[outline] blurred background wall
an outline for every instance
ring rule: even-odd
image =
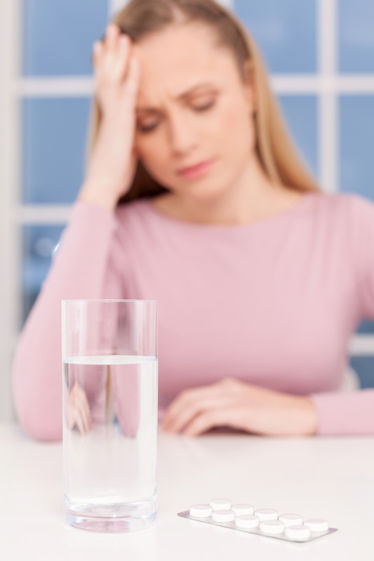
[[[10,382],[10,366],[18,335],[48,271],[54,251],[83,178],[88,119],[92,89],[92,69],[90,61],[92,43],[101,36],[110,15],[126,2],[119,0],[2,0],[0,8],[0,72],[1,86],[0,109],[0,231],[1,287],[0,359],[2,364],[0,383],[0,418],[12,418]],[[232,9],[252,31],[264,55],[272,81],[290,128],[304,158],[326,192],[347,191],[359,193],[374,200],[374,0],[224,0],[224,4]],[[363,387],[374,387],[374,322],[364,321],[352,339],[350,348],[351,364],[358,374]]]

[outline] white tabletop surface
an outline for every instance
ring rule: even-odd
[[[175,561],[260,560],[370,561],[374,560],[374,438],[264,438],[241,434],[213,434],[195,438],[160,433],[158,479],[159,511],[156,523],[149,529],[129,534],[102,534],[76,529],[67,525],[63,516],[62,443],[40,443],[25,436],[17,426],[2,424],[0,428],[1,447],[0,556],[5,560],[34,559],[39,561],[80,560],[138,561],[171,560]],[[220,497],[252,504],[257,508],[274,508],[281,512],[294,512],[309,518],[318,517],[327,519],[339,531],[306,544],[295,544],[183,519],[176,514],[187,509],[191,504],[205,502]]]

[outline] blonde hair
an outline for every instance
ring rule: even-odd
[[[301,192],[319,190],[318,185],[299,154],[291,138],[275,97],[270,88],[268,74],[256,44],[250,34],[231,12],[213,0],[132,0],[114,16],[112,21],[118,25],[123,32],[129,35],[133,42],[137,42],[147,35],[159,31],[176,22],[195,22],[204,23],[214,29],[220,45],[228,47],[232,52],[238,64],[241,75],[245,79],[247,69],[250,68],[256,103],[254,122],[256,138],[256,154],[263,169],[270,181]],[[141,198],[155,196],[168,190],[153,178],[139,160],[131,187],[117,204],[122,204]],[[100,106],[94,99],[91,114],[89,149],[90,154],[97,137],[101,120]]]

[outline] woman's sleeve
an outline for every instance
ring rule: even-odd
[[[13,367],[13,392],[16,411],[21,425],[28,434],[43,440],[59,440],[62,436],[62,395],[61,332],[61,300],[69,298],[122,298],[120,276],[116,270],[116,262],[113,256],[113,238],[116,227],[115,213],[90,203],[79,201],[73,207],[69,223],[63,234],[59,250],[56,254],[45,282],[24,326],[16,349]]]
[[[357,289],[357,306],[360,319],[374,319],[374,203],[358,195],[347,195],[347,227],[349,231],[350,244],[352,259],[353,274]],[[374,388],[349,392],[337,392],[313,394],[311,398],[317,410],[318,424],[318,435],[374,435]]]
[[[337,392],[313,394],[311,398],[316,408],[318,425],[317,430],[317,434],[324,436],[345,435],[374,435],[374,389],[368,389],[349,392]]]

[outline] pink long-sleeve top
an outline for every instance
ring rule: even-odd
[[[159,404],[162,410],[184,389],[212,383],[226,377],[232,377],[278,391],[311,396],[318,413],[318,434],[323,435],[352,434],[374,434],[374,389],[343,392],[339,390],[346,370],[349,339],[362,318],[374,318],[374,204],[356,195],[308,193],[292,208],[274,217],[253,223],[225,226],[197,224],[169,217],[153,207],[148,199],[139,200],[110,211],[93,204],[79,201],[75,204],[50,271],[24,327],[16,352],[13,373],[14,399],[20,422],[29,435],[48,440],[59,439],[62,433],[61,334],[60,306],[62,298],[112,298],[157,299],[158,307]]]

